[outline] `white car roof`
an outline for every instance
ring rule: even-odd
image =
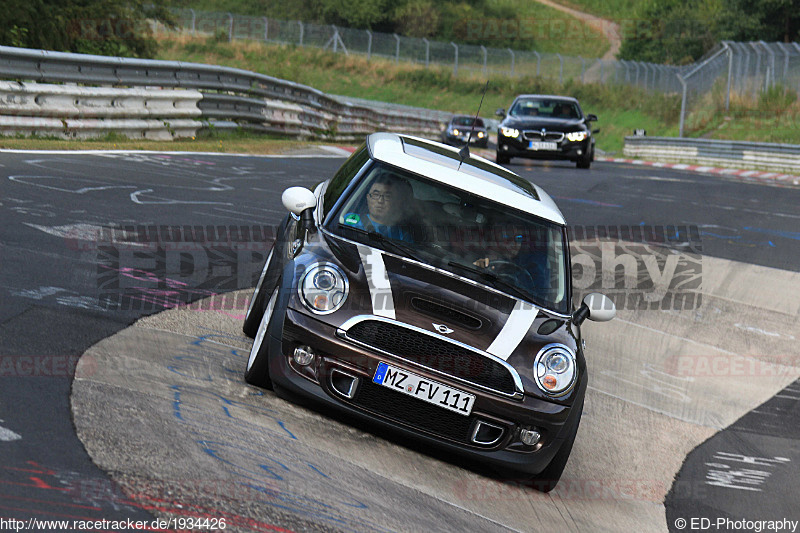
[[[384,133],[374,133],[367,138],[367,144],[372,158],[422,176],[537,216],[560,225],[566,225],[565,219],[553,200],[544,190],[489,160],[473,155],[465,159],[459,170],[460,160],[457,149],[440,143],[412,136]]]

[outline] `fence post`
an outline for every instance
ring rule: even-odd
[[[581,84],[584,84],[585,65],[585,60],[582,56],[578,56],[581,61],[581,75],[580,80],[581,78]]]
[[[780,42],[775,42],[781,49],[784,54],[784,63],[783,78],[784,84],[787,79],[788,75],[788,71],[790,55],[789,51],[784,43]]]
[[[723,46],[725,46],[727,50],[728,58],[728,68],[726,89],[725,106],[726,111],[728,111],[730,106],[730,97],[732,77],[733,61],[733,52],[731,48],[727,42],[723,42]]]
[[[458,69],[458,46],[453,42],[449,43],[453,46],[455,51],[454,56],[454,77],[457,77]]]
[[[268,38],[268,21],[267,17],[262,17],[262,19],[264,23],[264,41],[267,42]]]
[[[533,53],[535,54],[537,58],[537,62],[536,75],[538,78],[540,75],[540,69],[541,57],[539,53],[535,51]]]
[[[600,57],[598,60],[600,64],[600,83],[603,84],[604,82],[604,62]]]
[[[373,34],[370,30],[366,30],[366,32],[368,36],[367,59],[368,63],[371,59],[371,55],[372,47]]]
[[[480,47],[483,53],[483,68],[482,70],[485,77],[487,74],[487,50],[485,46],[481,45]]]
[[[191,19],[191,34],[193,37],[196,33],[196,14],[194,10],[190,8],[189,10],[191,13],[192,18]]]
[[[515,55],[512,49],[511,48],[507,48],[508,52],[510,53],[511,59],[511,63],[510,76],[512,77],[514,76],[515,66]]]
[[[766,87],[767,89],[775,85],[774,79],[775,77],[775,55],[771,48],[767,44],[767,43],[762,40],[758,42],[760,43],[770,56],[770,66],[768,67],[766,81]]]
[[[556,55],[559,59],[560,63],[559,74],[559,83],[563,83],[563,68],[564,62],[563,58],[560,54],[556,54]]]
[[[755,52],[757,57],[756,62],[756,70],[755,68],[756,75],[756,79],[760,75],[761,57],[761,53],[756,46],[756,43],[751,42],[750,45]],[[757,82],[754,88],[757,94],[758,84]]]
[[[393,35],[396,41],[396,45],[395,64],[399,63],[400,43],[400,37],[395,33]]]
[[[800,43],[795,42],[791,44],[797,49],[798,53],[800,53]],[[798,93],[800,93],[800,86],[798,89]]]
[[[332,28],[334,33],[333,34],[332,38],[333,48],[332,47],[333,53],[338,53],[338,30],[335,25],[331,25]]]
[[[299,46],[303,47],[305,45],[303,44],[304,38],[304,26],[302,22],[298,20],[299,28]]]
[[[227,13],[227,16],[229,20],[228,37],[228,41],[230,42],[232,41],[233,33],[233,20],[234,22],[233,16],[231,13]]]
[[[676,74],[682,86],[682,95],[681,108],[679,130],[679,137],[683,138],[684,129],[685,115],[687,95],[687,85],[683,77],[678,73]]]
[[[430,44],[428,39],[426,38],[421,39],[425,42],[426,48],[425,65],[426,69],[429,68],[430,52]]]

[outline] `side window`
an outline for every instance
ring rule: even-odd
[[[352,154],[337,172],[331,180],[326,189],[323,199],[323,214],[329,213],[343,192],[359,171],[369,159],[368,151],[365,144],[364,144]]]

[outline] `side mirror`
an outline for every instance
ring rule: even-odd
[[[583,300],[581,307],[573,314],[573,320],[576,325],[580,325],[586,318],[593,321],[602,322],[608,321],[614,318],[616,314],[616,307],[612,300],[600,293],[589,293]]]
[[[285,208],[298,217],[302,216],[302,224],[304,228],[309,229],[313,228],[313,210],[316,206],[317,200],[313,192],[306,188],[302,187],[290,187],[283,192],[281,199]]]
[[[316,206],[316,198],[312,191],[303,187],[290,187],[283,192],[281,200],[286,209],[297,216],[307,209],[312,208]]]
[[[495,113],[496,116],[499,116],[505,118],[506,114],[505,109],[503,108],[498,108]]]
[[[598,117],[594,114],[588,114],[586,117],[586,122],[590,122],[597,121],[598,119]]]

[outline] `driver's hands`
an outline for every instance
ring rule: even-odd
[[[488,268],[490,261],[488,257],[484,257],[477,260],[473,262],[474,265],[483,268]]]

